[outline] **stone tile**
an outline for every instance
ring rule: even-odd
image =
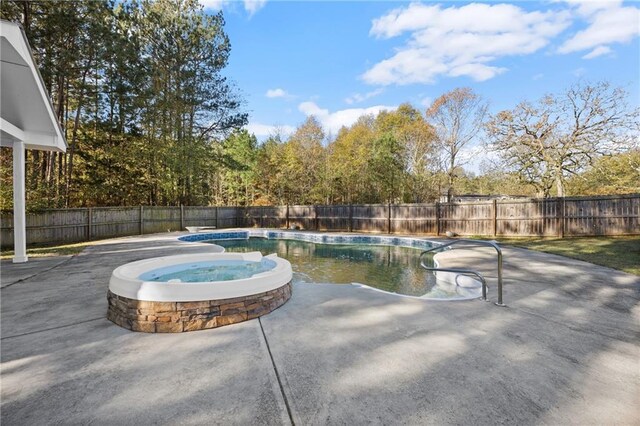
[[[131,329],[132,331],[141,332],[153,333],[156,332],[156,323],[152,321],[132,321],[132,325]]]
[[[233,303],[222,305],[220,307],[220,315],[223,315],[221,316],[236,314],[241,312],[246,311],[244,302],[240,302],[238,303]]]
[[[184,310],[208,308],[210,307],[210,301],[197,301],[195,302],[177,302],[176,306],[176,310],[180,311]]]
[[[169,312],[176,312],[176,302],[163,302],[141,301],[134,301],[135,307],[141,311]]]
[[[183,331],[183,322],[156,322],[155,324],[157,333],[174,333]]]
[[[213,328],[218,327],[216,317],[208,319],[197,319],[189,321],[183,323],[183,331],[187,332],[188,331],[193,331]]]
[[[216,326],[221,326],[228,325],[240,322],[247,320],[247,314],[245,311],[244,313],[232,314],[234,315],[220,316],[216,317]]]

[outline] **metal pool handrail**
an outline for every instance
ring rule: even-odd
[[[423,256],[428,253],[441,250],[457,244],[464,243],[471,245],[492,247],[497,251],[498,274],[498,284],[497,288],[498,292],[498,300],[495,304],[502,307],[506,306],[503,302],[502,292],[503,288],[502,275],[502,269],[503,265],[502,256],[502,251],[496,242],[481,240],[476,240],[460,239],[423,251],[419,257],[421,266],[426,270],[435,271],[452,272],[469,275],[473,275],[479,277],[482,283],[483,300],[487,300],[486,292],[487,288],[486,280],[484,278],[479,272],[469,269],[449,268],[436,268],[428,266],[424,263]]]

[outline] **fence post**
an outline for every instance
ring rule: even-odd
[[[493,218],[492,229],[492,233],[494,237],[497,235],[497,201],[495,198],[492,202],[492,214]]]
[[[90,206],[87,211],[88,215],[87,220],[87,239],[89,242],[92,238],[92,209]]]
[[[388,234],[391,234],[392,232],[392,227],[391,229],[392,224],[391,219],[391,212],[392,204],[390,203],[388,203],[388,211],[387,224],[387,228]]]
[[[264,227],[263,223],[264,215],[264,207],[260,207],[260,228],[262,228]]]
[[[564,233],[565,211],[565,202],[564,198],[558,198],[557,204],[558,228],[558,235],[560,238],[564,238]]]
[[[180,231],[181,231],[185,229],[184,222],[184,207],[181,203],[180,206]]]
[[[439,236],[440,234],[440,202],[436,201],[435,205],[436,215],[435,221],[436,223],[436,236]]]
[[[219,228],[218,219],[218,207],[216,206],[214,206],[214,212],[215,228],[217,229]]]
[[[318,205],[314,205],[314,218],[315,230],[318,231],[319,229],[318,209]]]
[[[349,223],[348,230],[349,232],[353,232],[353,206],[350,202],[349,207]]]
[[[288,229],[290,228],[289,211],[289,205],[287,202],[286,207],[286,211],[285,224],[285,228]]]
[[[143,235],[144,233],[144,208],[141,204],[139,214],[140,214],[139,223],[140,235]]]

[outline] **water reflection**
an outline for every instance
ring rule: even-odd
[[[294,273],[294,282],[303,282],[347,284],[354,282],[361,283],[387,291],[416,296],[420,296],[430,291],[434,284],[433,275],[420,267],[419,262],[420,249],[390,246],[346,245],[322,244],[292,240],[284,240],[257,238],[247,240],[235,240],[211,241],[223,247],[229,252],[260,251],[264,255],[275,253],[291,262]]]

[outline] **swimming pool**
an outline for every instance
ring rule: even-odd
[[[186,241],[195,241],[220,245],[228,252],[247,252],[258,251],[265,255],[274,253],[290,262],[294,273],[292,283],[359,284],[379,290],[409,296],[435,300],[465,300],[481,297],[481,284],[468,277],[440,272],[436,274],[425,270],[420,265],[419,255],[425,249],[432,248],[435,244],[427,240],[407,237],[327,234],[300,232],[261,230],[232,230],[205,234],[184,236],[179,239]]]
[[[386,291],[415,296],[421,296],[428,292],[434,284],[433,275],[421,268],[418,260],[419,250],[411,248],[392,246],[380,246],[349,244],[328,244],[282,239],[251,238],[242,240],[216,240],[211,242],[225,248],[225,252],[246,252],[259,251],[264,254],[275,253],[291,262],[294,274],[292,282],[325,283],[343,284],[360,283]]]

